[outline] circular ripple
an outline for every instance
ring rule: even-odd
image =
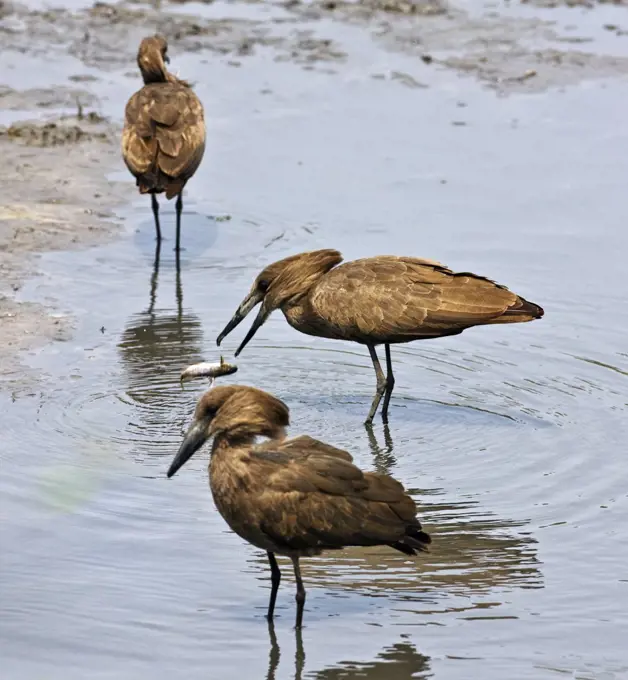
[[[182,368],[202,360],[202,324],[195,314],[152,311],[133,316],[127,325],[118,345],[119,356],[123,368],[124,392],[123,400],[132,408],[132,416],[128,423],[126,435],[133,443],[136,454],[149,455],[173,455],[180,442],[181,432],[192,411],[197,393],[191,391],[183,392],[179,379]]]
[[[41,441],[57,440],[62,446],[51,447],[62,453],[74,448],[81,454],[76,457],[76,466],[89,468],[102,463],[108,455],[120,456],[162,466],[164,456],[174,456],[199,393],[193,389],[182,390],[179,378],[182,367],[201,360],[202,327],[198,317],[190,313],[156,310],[132,316],[117,346],[121,371],[92,376],[93,369],[100,369],[96,362],[89,363],[56,388],[40,398],[36,419],[37,439]]]

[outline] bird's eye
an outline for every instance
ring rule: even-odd
[[[258,287],[262,292],[266,292],[269,286],[269,282],[265,280],[261,280],[257,283]]]

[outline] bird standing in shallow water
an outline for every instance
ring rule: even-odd
[[[285,439],[285,429],[289,424],[289,409],[283,402],[268,393],[247,386],[218,386],[206,392],[198,402],[193,421],[167,473],[170,478],[210,437],[214,438],[209,467],[210,487],[218,510],[234,532],[255,546],[266,551],[270,562],[272,587],[267,616],[272,621],[281,574],[274,554],[287,555],[292,559],[297,587],[296,599],[297,605],[296,628],[301,627],[306,594],[300,574],[299,557],[318,555],[324,550],[355,546],[387,545],[409,555],[415,555],[432,541],[416,517],[416,505],[400,483],[385,474],[363,472],[355,466],[349,453],[307,436]],[[268,437],[267,441],[256,445],[256,437]]]
[[[158,242],[161,240],[158,203],[156,194],[164,192],[168,201],[176,195],[176,251],[180,251],[180,235],[182,204],[182,193],[185,185],[199,167],[205,149],[205,128],[203,106],[187,82],[179,79],[166,70],[167,54],[167,41],[161,36],[157,35],[141,40],[137,60],[145,86],[132,96],[126,106],[124,127],[122,135],[122,151],[124,160],[129,170],[136,178],[140,193],[150,193]]]
[[[382,418],[387,423],[389,404],[394,385],[390,348],[390,344],[455,335],[472,326],[494,324],[527,322],[544,316],[543,309],[488,279],[468,272],[456,273],[437,262],[410,257],[380,256],[357,260],[338,266],[343,258],[337,250],[325,249],[291,256],[269,265],[256,278],[249,293],[217,339],[218,346],[258,303],[262,303],[258,315],[236,352],[236,357],[274,310],[281,309],[290,325],[305,334],[333,339],[353,341],[367,346],[377,376],[377,388],[366,423],[371,423],[383,396]],[[375,348],[379,344],[385,344],[387,374],[383,373]]]

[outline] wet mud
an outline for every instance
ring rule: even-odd
[[[5,87],[0,92],[3,119],[10,119],[28,112],[40,120],[19,120],[0,126],[0,150],[3,166],[2,184],[4,201],[0,209],[0,316],[2,320],[0,350],[0,368],[4,385],[10,389],[28,384],[34,377],[18,359],[19,352],[33,349],[48,341],[62,341],[70,337],[73,321],[71,315],[61,312],[62,300],[54,300],[52,307],[17,300],[24,281],[37,271],[37,253],[86,247],[105,242],[115,234],[118,228],[113,219],[113,207],[129,194],[127,186],[107,182],[105,175],[117,166],[117,127],[105,121],[89,107],[97,100],[93,94],[69,88],[38,89],[19,91]],[[75,108],[76,114],[48,117],[49,110]]]

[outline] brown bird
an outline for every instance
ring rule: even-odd
[[[218,346],[258,303],[262,304],[257,316],[235,355],[239,354],[274,310],[281,309],[289,324],[298,331],[309,335],[356,342],[368,347],[377,378],[377,388],[366,423],[371,423],[383,395],[385,395],[381,417],[387,422],[390,398],[395,384],[390,351],[390,344],[455,335],[470,327],[480,325],[527,322],[544,316],[543,309],[488,279],[468,272],[456,273],[437,262],[410,257],[382,256],[357,260],[338,266],[344,258],[337,250],[326,249],[294,255],[269,265],[256,278],[250,291],[217,339]],[[375,346],[385,344],[387,375],[382,372]]]
[[[233,531],[250,543],[267,552],[271,570],[271,592],[267,617],[272,620],[281,574],[274,554],[289,556],[293,563],[297,589],[296,598],[297,606],[296,627],[301,627],[306,594],[300,573],[299,558],[349,546],[387,545],[409,555],[415,555],[432,541],[417,519],[415,503],[399,482],[384,474],[363,472],[355,466],[349,453],[307,436],[285,439],[285,429],[289,424],[289,409],[283,402],[270,394],[248,386],[219,386],[209,390],[198,401],[193,421],[167,473],[170,478],[210,437],[214,437],[209,467],[210,486],[216,506]],[[257,444],[256,437],[267,437],[267,441]]]
[[[137,61],[145,85],[128,100],[125,112],[125,122],[122,137],[122,151],[124,160],[129,170],[135,177],[141,194],[150,193],[158,242],[161,240],[158,203],[156,194],[164,192],[168,201],[176,195],[176,250],[180,251],[180,232],[182,207],[182,193],[185,185],[198,168],[203,156],[205,147],[205,128],[203,106],[187,82],[178,78],[166,70],[165,63],[169,63],[166,40],[162,36],[157,35],[142,39],[138,52]]]

